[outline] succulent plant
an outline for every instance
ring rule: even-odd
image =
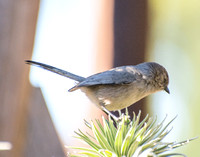
[[[135,112],[132,120],[129,117],[128,112],[127,111],[126,114],[122,114],[119,121],[112,120],[109,115],[108,120],[102,117],[102,123],[98,120],[92,121],[89,123],[85,120],[85,125],[89,127],[92,131],[93,135],[87,133],[83,133],[80,129],[76,134],[76,138],[80,139],[87,143],[91,148],[75,147],[69,147],[73,149],[77,149],[80,151],[78,155],[70,154],[70,156],[75,157],[81,156],[92,157],[163,157],[176,155],[180,155],[185,156],[185,155],[177,153],[168,153],[172,150],[186,144],[193,139],[186,140],[181,142],[161,142],[172,129],[168,129],[168,127],[176,117],[174,118],[165,125],[164,126],[164,122],[167,116],[165,118],[160,124],[156,124],[157,118],[148,118],[148,114],[140,123],[140,117],[141,113],[140,111],[136,117]]]

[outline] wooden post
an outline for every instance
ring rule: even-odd
[[[147,29],[147,1],[143,0],[139,1],[129,0],[125,1],[115,1],[114,12],[114,67],[124,65],[132,65],[144,62],[145,58],[146,39]],[[138,112],[138,110],[142,110],[142,115],[145,115],[145,112],[144,99],[129,107],[129,113],[132,113],[132,111]]]
[[[39,0],[25,0],[27,1],[19,0],[0,0],[0,67],[0,132],[0,141],[9,141],[12,145],[12,150],[4,150],[0,151],[0,156],[7,157],[20,157],[24,156],[25,150],[27,147],[27,139],[32,137],[26,137],[31,134],[26,132],[29,131],[32,120],[28,119],[29,115],[29,101],[31,98],[31,94],[32,88],[29,82],[28,78],[29,66],[25,65],[24,59],[31,59],[34,40],[37,19],[39,7]],[[49,150],[53,150],[50,144],[47,141],[46,145],[48,145]],[[41,113],[40,117],[44,119],[47,114]],[[57,144],[58,139],[56,135],[55,137],[51,139],[56,139],[57,141],[51,141]],[[40,140],[44,140],[41,137],[37,142],[39,148]],[[43,153],[42,157],[43,156],[48,156],[48,153]],[[31,115],[39,115],[37,113]],[[29,152],[31,155],[31,147]],[[59,152],[63,149],[58,149]],[[34,101],[38,100],[36,97]],[[51,122],[47,124],[52,125]],[[48,134],[46,131],[44,134]],[[45,110],[42,111],[46,112]],[[54,127],[47,127],[50,128]]]
[[[57,134],[47,108],[43,97],[40,89],[38,88],[33,88],[30,101],[28,115],[27,120],[28,118],[27,131],[27,138],[25,146],[25,152],[24,157],[49,157],[53,156],[58,157],[63,157],[65,156],[62,145]]]

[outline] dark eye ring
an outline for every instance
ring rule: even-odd
[[[165,77],[164,79],[164,83],[167,83],[167,79]]]

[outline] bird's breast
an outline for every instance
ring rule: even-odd
[[[120,110],[129,106],[138,101],[149,94],[149,93],[144,86],[145,86],[143,82],[138,82],[140,83],[125,84],[121,85],[98,85],[86,87],[81,87],[81,89],[87,96],[91,101],[99,107],[102,105],[107,109],[110,111]]]

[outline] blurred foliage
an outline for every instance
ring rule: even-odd
[[[196,0],[189,0],[191,1],[183,0],[168,0],[166,1],[154,0],[149,1],[149,25],[148,48],[148,54],[147,59],[152,61],[153,60],[162,63],[167,69],[169,73],[170,77],[170,83],[171,93],[170,98],[162,97],[164,98],[155,104],[157,109],[156,113],[167,114],[171,113],[178,114],[178,124],[179,130],[174,138],[179,139],[183,137],[198,136],[200,135],[200,126],[199,122],[200,116],[199,112],[200,110],[200,95],[199,97],[200,89],[200,43],[200,1]],[[198,156],[199,154],[200,141],[197,140],[187,147],[181,148],[183,153],[187,154],[189,156]],[[171,102],[169,103],[158,107],[158,105],[162,104],[161,101],[164,102]],[[153,100],[155,102],[157,101],[154,98]],[[171,99],[170,101],[167,99]]]

